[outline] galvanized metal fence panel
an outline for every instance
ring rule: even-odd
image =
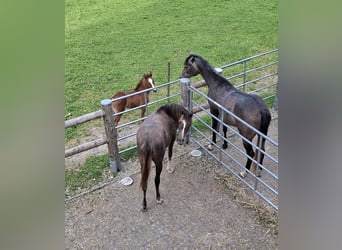
[[[276,139],[264,135],[207,96],[205,93],[189,85],[191,92],[191,100],[193,109],[201,109],[200,114],[195,114],[193,120],[200,124],[191,128],[191,140],[202,150],[207,154],[211,156],[237,178],[271,206],[274,210],[278,211],[278,143]],[[240,61],[217,68],[218,72],[224,69],[228,69],[243,63],[242,71],[234,74],[233,76],[226,77],[231,83],[233,79],[239,79],[242,83],[234,85],[238,88],[245,90],[249,89],[248,93],[262,93],[264,100],[272,98],[276,98],[277,84],[278,82],[277,61],[265,62],[265,57],[270,56],[269,60],[274,59],[277,55],[278,50],[275,50],[265,53],[241,60]],[[212,102],[220,108],[222,112],[227,113],[247,126],[266,140],[265,147],[265,151],[262,151],[259,146],[252,142],[253,148],[260,150],[264,153],[265,157],[262,165],[247,155],[242,144],[242,140],[249,142],[247,139],[240,135],[235,127],[228,126],[228,139],[226,140],[228,144],[228,149],[222,149],[221,145],[223,144],[222,128],[223,122],[221,118],[213,117],[209,111],[203,107],[203,100]],[[262,174],[260,178],[249,170],[246,178],[242,178],[238,173],[245,170],[245,164],[247,157],[263,169]],[[213,145],[215,150],[209,150],[207,146],[212,143],[211,136],[212,132],[216,133],[218,139],[216,145]],[[217,119],[221,131],[217,132],[211,128],[211,119]],[[262,65],[258,65],[248,70],[248,62],[260,59]],[[247,86],[257,82],[263,82],[262,86],[258,87],[254,89]],[[273,125],[277,123],[277,117],[273,117],[272,121]],[[253,77],[248,80],[248,74],[253,74]],[[259,74],[254,74],[258,71],[262,72]]]
[[[227,140],[222,136],[222,133],[217,133],[218,141],[214,146],[214,150],[209,150],[207,146],[212,143],[211,136],[212,132],[216,133],[207,122],[203,118],[208,117],[216,119],[210,112],[205,109],[201,109],[207,116],[199,115],[194,114],[194,119],[198,121],[206,128],[202,130],[193,125],[191,132],[192,131],[191,140],[201,148],[205,152],[210,155],[233,174],[236,177],[250,188],[276,210],[278,210],[278,162],[277,157],[269,153],[269,151],[273,152],[278,151],[278,143],[271,138],[262,134],[216,102],[202,93],[198,90],[190,87],[192,92],[206,97],[208,101],[212,102],[219,107],[222,111],[227,113],[247,126],[258,134],[266,140],[266,148],[269,150],[262,151],[258,145],[251,143],[253,147],[263,152],[265,156],[263,165],[261,165],[246,154],[242,144],[242,140],[249,141],[238,133],[238,131],[233,127],[228,126],[228,131],[231,132]],[[257,177],[253,172],[247,170],[248,174],[246,178],[241,178],[239,172],[244,171],[247,157],[250,159],[263,169],[263,174],[261,178]],[[221,148],[224,139],[228,142],[228,149],[223,149]],[[200,103],[193,102],[194,107],[200,107]],[[221,128],[223,123],[222,119],[218,119],[218,122]],[[262,187],[258,187],[259,183]]]

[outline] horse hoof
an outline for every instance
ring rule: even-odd
[[[208,150],[211,150],[209,151],[213,150],[213,148],[212,144],[209,144],[208,146]]]
[[[227,144],[223,144],[222,147],[223,149],[227,149],[228,145],[227,147]]]
[[[243,171],[239,173],[242,178],[245,178],[247,176],[247,172],[245,171]]]
[[[174,168],[167,168],[167,172],[171,174],[174,172]]]
[[[157,200],[157,204],[162,204],[163,202],[163,200],[161,199],[159,200]]]

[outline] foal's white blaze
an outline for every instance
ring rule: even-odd
[[[185,134],[186,122],[185,120],[182,120],[183,126],[182,131],[181,129],[180,134],[181,138],[184,138]]]
[[[148,78],[148,82],[151,84],[152,88],[155,88],[155,86],[154,86],[152,78]]]

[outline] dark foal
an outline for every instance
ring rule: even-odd
[[[185,137],[192,123],[192,114],[186,109],[180,105],[176,104],[167,104],[160,107],[154,112],[142,123],[138,129],[136,137],[137,139],[137,145],[141,169],[141,182],[140,184],[143,191],[143,210],[146,210],[147,205],[146,200],[146,194],[148,182],[148,179],[152,161],[155,163],[156,169],[155,183],[156,193],[156,198],[158,203],[162,203],[159,190],[160,176],[162,169],[162,164],[166,148],[168,148],[168,161],[167,170],[171,174],[174,170],[171,164],[173,145],[176,139],[176,132],[178,129],[178,137],[177,141],[181,146],[184,142]]]

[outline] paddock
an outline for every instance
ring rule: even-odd
[[[265,158],[263,164],[262,178],[258,178],[250,172],[244,180],[237,174],[244,167],[245,155],[240,137],[235,128],[228,127],[228,149],[222,150],[222,125],[218,136],[217,146],[211,151],[206,148],[211,140],[211,119],[208,107],[205,82],[200,79],[193,82],[182,82],[178,79],[157,85],[158,93],[164,93],[164,96],[150,96],[151,100],[146,106],[146,117],[140,118],[138,107],[124,111],[121,122],[117,127],[113,127],[114,120],[112,110],[108,108],[112,100],[102,102],[102,109],[83,116],[71,119],[65,122],[66,128],[101,119],[105,122],[90,140],[65,150],[66,161],[75,157],[79,159],[88,155],[109,153],[110,159],[108,166],[109,173],[118,171],[116,177],[65,199],[65,249],[110,249],[145,248],[168,249],[277,249],[278,175],[278,147],[277,80],[278,49],[218,67],[230,82],[247,92],[257,93],[267,101],[274,98],[275,107],[271,108],[272,120],[266,141]],[[164,170],[161,175],[160,192],[165,202],[160,205],[156,203],[154,185],[151,177],[147,193],[147,199],[151,201],[147,213],[141,212],[142,193],[139,186],[140,176],[139,162],[134,158],[128,161],[121,161],[121,156],[127,153],[136,151],[136,130],[140,123],[156,108],[168,102],[176,102],[191,109],[194,113],[189,142],[184,146],[175,145],[173,160],[177,169],[171,175]],[[120,183],[121,179],[128,176],[134,180],[132,185],[126,187]],[[203,153],[200,157],[195,157],[190,154],[195,148]],[[155,175],[153,167],[151,176]]]

